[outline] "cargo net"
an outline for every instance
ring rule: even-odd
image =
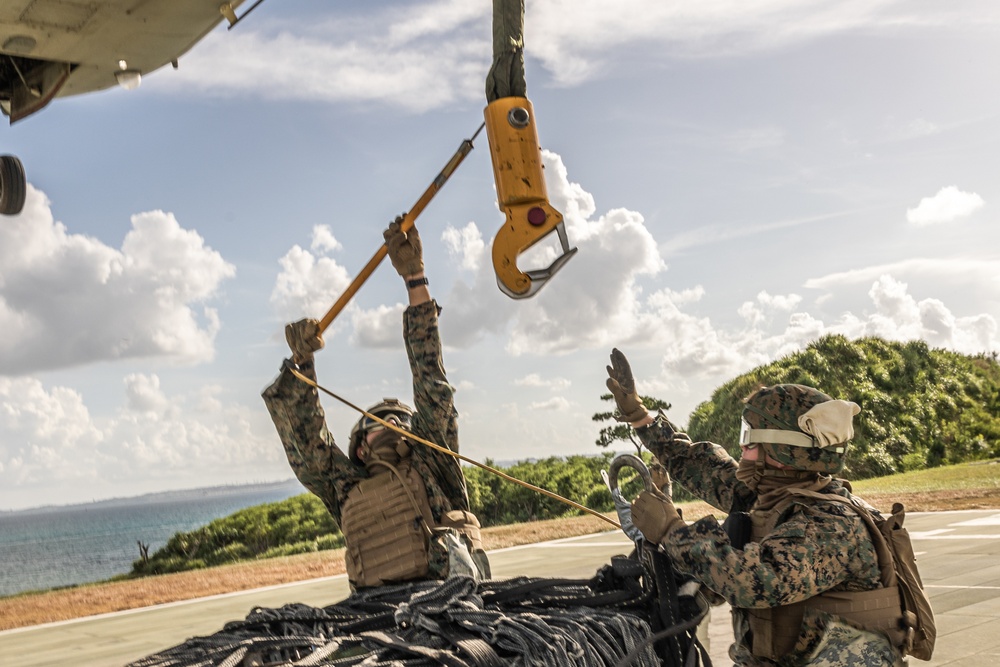
[[[696,637],[696,629],[708,609],[694,585],[676,577],[666,558],[647,546],[628,557],[615,557],[589,581],[526,577],[478,582],[464,577],[361,589],[340,603],[323,608],[291,603],[278,609],[254,608],[245,620],[227,623],[222,631],[206,637],[196,637],[174,647],[131,663],[129,667],[252,667],[332,665],[387,666],[445,665],[459,667],[654,665],[711,667],[707,653]]]

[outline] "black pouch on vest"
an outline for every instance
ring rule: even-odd
[[[750,541],[752,532],[752,522],[749,513],[745,512],[731,512],[727,517],[722,526],[729,538],[731,544],[735,549],[743,550],[746,544]]]
[[[748,512],[756,501],[756,494],[741,482],[737,482],[733,490],[733,502],[728,515],[722,526],[729,538],[731,544],[735,549],[743,550],[746,544],[752,539],[752,521]]]

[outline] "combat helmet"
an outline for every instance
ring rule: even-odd
[[[396,417],[401,427],[410,430],[413,413],[413,409],[395,398],[387,397],[365,410],[370,414],[385,420],[390,416]],[[382,428],[382,424],[363,414],[353,427],[350,434],[349,457],[354,463],[361,463],[357,456],[357,450],[365,436],[375,427]]]
[[[780,384],[774,386],[761,388],[745,400],[740,441],[742,446],[759,444],[765,453],[777,462],[794,469],[827,474],[838,474],[843,468],[848,442],[853,435],[852,419],[861,409],[856,403],[837,400],[822,392],[807,386],[796,384]],[[817,410],[813,409],[822,404],[827,404]]]

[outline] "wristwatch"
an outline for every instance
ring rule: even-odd
[[[429,285],[429,281],[427,277],[423,277],[419,278],[411,279],[406,281],[406,284],[409,289],[413,289],[425,285]]]

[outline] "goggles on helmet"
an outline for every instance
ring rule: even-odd
[[[753,429],[752,428],[745,418],[741,420],[741,426],[738,443],[742,448],[751,449],[756,447],[756,443],[752,443],[750,440],[750,433]]]
[[[411,429],[411,419],[410,415],[402,412],[388,412],[376,416],[387,422],[394,421],[401,427],[407,430]],[[361,436],[384,430],[387,426],[366,415],[361,418],[359,429]]]
[[[357,451],[361,443],[369,433],[378,430],[384,430],[386,427],[376,420],[368,416],[369,414],[385,421],[392,419],[401,427],[407,430],[411,430],[412,416],[412,409],[395,398],[384,398],[381,402],[369,407],[366,412],[353,426],[350,435],[349,458],[356,463],[360,463],[357,457]]]
[[[752,448],[759,443],[779,444],[792,446],[809,448],[818,447],[815,439],[809,435],[805,433],[780,429],[756,429],[751,427],[747,421],[742,419],[739,443],[741,447]],[[844,448],[836,449],[830,448],[839,453],[843,453]]]

